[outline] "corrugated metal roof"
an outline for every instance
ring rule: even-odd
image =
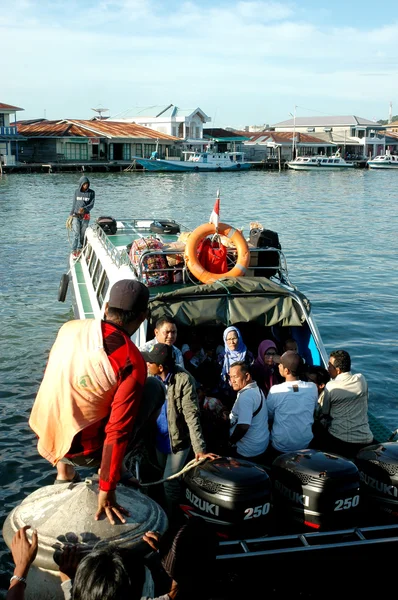
[[[84,137],[88,138],[97,137],[119,138],[154,139],[175,141],[179,139],[136,124],[121,122],[83,120],[73,120],[49,121],[48,120],[36,122],[26,122],[21,121],[17,123],[18,132],[29,137]]]
[[[14,106],[3,103],[0,103],[0,110],[5,110],[18,111],[22,111],[25,109]]]
[[[272,141],[278,144],[292,144],[294,134],[293,131],[285,132],[263,131],[265,132],[251,133],[249,143],[265,143],[268,141]],[[295,135],[297,144],[319,144],[324,146],[327,145],[334,146],[334,144],[330,142],[314,136],[299,132],[296,132]]]
[[[316,126],[343,126],[370,125],[377,126],[377,122],[352,115],[347,116],[325,116],[315,117],[311,116],[307,117],[296,117],[296,119],[289,119],[275,124],[273,127],[289,127],[293,128],[294,124],[298,127],[309,126],[307,127]]]

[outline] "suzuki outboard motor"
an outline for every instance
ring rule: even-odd
[[[293,523],[310,528],[320,530],[350,527],[354,524],[360,501],[360,483],[358,470],[354,463],[337,455],[321,452],[317,450],[306,449],[298,452],[284,454],[274,460],[271,469],[271,477],[273,489],[273,507],[276,513],[280,529],[289,529],[289,525]]]
[[[222,458],[210,461],[201,464],[187,472],[183,480],[183,499],[180,503],[180,507],[188,517],[200,517],[213,524],[217,532],[229,539],[255,537],[267,534],[270,524],[271,496],[271,483],[268,475],[264,468],[251,462],[233,458]]]
[[[358,466],[361,483],[361,491],[363,500],[369,508],[382,512],[396,520],[398,519],[398,442],[387,442],[380,444],[372,445],[364,448],[358,452],[355,462]]]

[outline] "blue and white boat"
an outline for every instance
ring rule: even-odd
[[[201,171],[232,171],[247,170],[251,168],[252,164],[244,161],[244,152],[218,152],[210,148],[206,152],[189,151],[183,152],[184,160],[169,160],[152,157],[148,159],[138,157],[134,157],[136,164],[141,165],[145,170],[150,171],[196,172]]]

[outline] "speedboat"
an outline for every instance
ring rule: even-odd
[[[328,157],[322,155],[316,156],[300,156],[287,163],[289,168],[295,170],[328,170],[352,168],[355,166],[355,162],[348,162],[339,155],[339,152]]]
[[[372,169],[398,169],[398,155],[392,155],[388,150],[386,154],[377,156],[367,161],[368,167]]]
[[[190,340],[193,331],[217,344],[226,326],[235,325],[239,327],[248,347],[255,350],[261,340],[294,338],[300,354],[308,365],[328,365],[328,356],[316,324],[309,299],[290,281],[285,256],[278,242],[251,244],[240,230],[219,222],[218,232],[227,248],[228,273],[212,273],[200,266],[197,252],[199,241],[217,233],[214,223],[205,223],[192,230],[169,218],[148,216],[141,218],[113,218],[112,223],[94,222],[87,228],[83,250],[79,258],[70,257],[69,272],[61,277],[58,299],[65,302],[69,285],[73,289],[75,318],[102,318],[112,285],[120,279],[136,279],[146,284],[150,291],[149,315],[132,338],[138,347],[153,338],[155,322],[162,316],[172,317],[177,324],[179,346]],[[222,540],[218,558],[227,571],[265,564],[278,566],[278,559],[283,559],[284,569],[305,568],[308,562],[332,560],[344,568],[353,557],[387,550],[398,544],[398,445],[389,429],[369,414],[369,421],[378,445],[372,446],[359,467],[342,457],[311,450],[303,450],[288,456],[286,464],[278,464],[279,479],[272,480],[273,463],[270,474],[254,463],[224,457],[213,463],[201,465],[184,478],[184,496],[180,507],[186,517],[202,518],[221,532]],[[375,508],[359,512],[361,494],[367,494]],[[330,518],[323,523],[325,512]],[[384,519],[393,519],[387,526]]]
[[[160,159],[155,157],[148,159],[137,157],[133,157],[134,161],[148,171],[169,171],[178,172],[187,171],[191,172],[206,171],[232,171],[247,170],[251,168],[252,164],[244,161],[244,152],[220,152],[210,149],[204,152],[189,151],[183,152],[184,160],[172,160]]]

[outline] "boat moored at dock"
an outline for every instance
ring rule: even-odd
[[[321,155],[317,156],[300,156],[287,163],[289,168],[295,170],[330,170],[352,168],[356,166],[354,162],[347,161],[341,157],[339,153],[336,153],[329,157]]]
[[[207,172],[212,171],[231,171],[248,170],[252,166],[250,162],[245,162],[243,152],[218,152],[210,147],[206,152],[188,151],[183,152],[184,160],[170,160],[153,157],[146,159],[138,157],[134,157],[135,162],[143,167],[146,171],[153,171],[194,172],[203,171]]]
[[[377,156],[367,161],[367,166],[371,169],[398,169],[398,155],[392,155],[388,150],[385,154]]]

